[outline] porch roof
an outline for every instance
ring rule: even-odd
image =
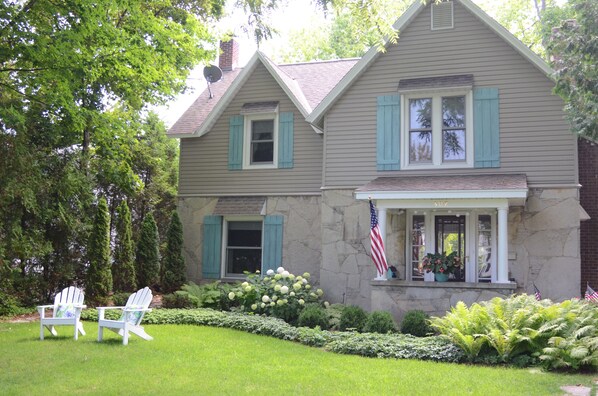
[[[507,199],[512,205],[523,205],[527,197],[528,189],[526,175],[522,174],[485,174],[482,175],[419,176],[387,177],[380,177],[357,189],[355,195],[357,199],[394,200],[411,199],[424,199],[428,200],[441,199]]]

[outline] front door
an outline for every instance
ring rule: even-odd
[[[460,215],[437,215],[435,218],[435,252],[449,254],[455,252],[464,260],[467,255],[466,252],[466,216]],[[462,268],[455,273],[455,280],[460,281],[465,281],[465,268]]]

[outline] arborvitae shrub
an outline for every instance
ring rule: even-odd
[[[414,310],[407,312],[401,323],[401,332],[404,334],[410,334],[419,337],[424,337],[434,332],[433,328],[429,325],[429,315],[423,311],[419,310]]]
[[[116,231],[114,255],[114,262],[112,268],[114,286],[114,290],[118,292],[134,292],[137,288],[134,254],[134,247],[132,238],[131,214],[126,201],[122,201],[117,210]]]
[[[367,320],[367,314],[364,309],[358,306],[353,305],[351,306],[346,306],[343,310],[341,314],[340,320],[339,327],[341,331],[345,331],[351,329],[362,332],[364,327]]]
[[[383,311],[375,311],[370,314],[367,320],[364,328],[364,332],[377,333],[385,334],[391,332],[396,332],[397,328],[396,324],[392,316],[389,312]]]
[[[89,264],[85,285],[86,298],[93,303],[105,304],[112,289],[112,277],[110,261],[110,223],[108,209],[106,200],[102,197],[98,203],[97,209],[89,242],[88,258]]]
[[[148,213],[145,217],[142,223],[139,239],[136,251],[136,265],[137,283],[138,287],[143,287],[148,286],[153,289],[158,285],[160,272],[159,263],[159,240],[157,227],[152,213]]]
[[[186,281],[186,271],[184,258],[182,253],[183,245],[183,231],[181,222],[177,212],[173,211],[167,234],[167,243],[165,255],[163,262],[163,273],[162,287],[164,292],[172,292],[179,289]]]
[[[300,327],[307,327],[314,328],[318,325],[323,331],[329,328],[328,315],[325,309],[318,305],[310,304],[303,309],[299,315],[297,325]]]

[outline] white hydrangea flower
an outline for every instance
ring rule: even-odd
[[[265,308],[266,306],[266,304],[265,303],[261,303],[261,308]]]
[[[297,291],[301,289],[302,286],[301,283],[297,282],[298,283],[293,284],[293,288]]]
[[[274,275],[274,270],[270,269],[269,270],[268,269],[266,273],[269,277],[270,276]]]
[[[281,289],[281,285],[277,284],[276,286],[275,284],[274,290],[276,291],[280,291]]]
[[[278,295],[277,297],[276,295],[272,297],[272,301],[274,301],[278,300]]]
[[[303,299],[299,299],[298,302],[300,305],[304,305],[305,301]]]
[[[287,294],[289,290],[289,288],[285,285],[286,286],[282,286],[280,289],[280,292],[283,294]]]
[[[280,299],[281,300],[278,300],[276,304],[280,306],[284,305],[285,304],[284,300]]]
[[[288,277],[291,281],[295,279],[295,275],[291,274],[290,273]]]
[[[285,270],[285,272],[284,270],[281,274],[283,278],[285,278],[289,277],[290,273],[289,272]]]
[[[317,293],[318,296],[322,296],[324,293],[322,289],[317,289],[316,293]]]
[[[304,287],[309,290],[310,288],[311,290],[311,285],[308,284]]]
[[[311,294],[310,292],[310,297],[315,298],[317,298],[316,294],[312,292]]]
[[[276,305],[275,302],[270,302],[270,306],[272,307]]]
[[[310,274],[307,272],[306,271],[303,275],[304,278],[308,279],[310,278]]]
[[[326,308],[329,308],[330,304],[327,300],[326,302],[325,300],[324,305]]]
[[[244,282],[240,285],[244,288],[246,287],[250,284],[248,282]]]
[[[270,297],[268,295],[264,295],[261,300],[265,303],[269,302],[270,301]]]
[[[228,295],[228,296],[230,300],[234,300],[235,296],[235,293],[234,292],[230,292]]]
[[[256,270],[255,272],[256,274],[260,274],[261,273],[260,270]]]
[[[279,275],[280,274],[286,270],[282,267],[278,267],[276,271]]]
[[[274,277],[275,280],[280,280],[282,278],[281,274],[276,274]]]
[[[303,284],[307,284],[308,283],[307,279],[303,278],[302,281]]]
[[[256,305],[258,304],[252,304],[251,307],[252,310],[256,310],[258,306]]]
[[[303,277],[301,276],[297,276],[296,278],[296,282],[297,280],[298,282],[303,280]]]
[[[248,285],[249,286],[247,286],[244,288],[245,292],[250,292],[252,289],[252,287]]]
[[[288,294],[292,297],[296,296],[295,295],[295,292],[292,291]]]

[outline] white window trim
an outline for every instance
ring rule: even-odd
[[[473,168],[474,164],[473,115],[473,94],[471,89],[462,89],[452,90],[443,89],[439,90],[429,90],[405,93],[401,94],[401,170],[449,169]],[[451,96],[465,96],[465,101],[466,157],[466,161],[451,161],[443,162],[442,139],[441,98]],[[409,137],[409,99],[432,98],[433,101],[432,106],[433,110],[432,117],[432,163],[410,163],[409,158],[409,150],[410,146]]]
[[[244,131],[243,164],[243,169],[274,169],[278,168],[278,112],[273,113],[258,113],[245,115],[244,122]],[[257,120],[273,120],[273,160],[272,164],[251,164],[251,150],[252,122]]]
[[[261,240],[262,258],[262,263],[260,263],[260,271],[262,271],[263,265],[263,257],[264,235],[264,216],[225,216],[223,219],[222,235],[221,258],[221,278],[234,279],[245,279],[246,275],[244,274],[227,274],[226,268],[228,241],[228,222],[262,222],[262,236]]]
[[[471,210],[458,210],[410,209],[406,211],[406,229],[405,254],[406,280],[423,280],[423,278],[413,277],[412,268],[412,245],[411,232],[414,215],[425,215],[425,223],[426,253],[434,253],[436,235],[435,228],[435,216],[450,215],[459,215],[466,216],[466,253],[465,262],[466,267],[465,276],[466,274],[465,282],[479,283],[477,265],[478,243],[477,215],[490,215],[492,231],[491,234],[491,245],[492,253],[491,257],[492,267],[491,283],[496,283],[497,279],[497,215],[496,210],[491,209]]]

